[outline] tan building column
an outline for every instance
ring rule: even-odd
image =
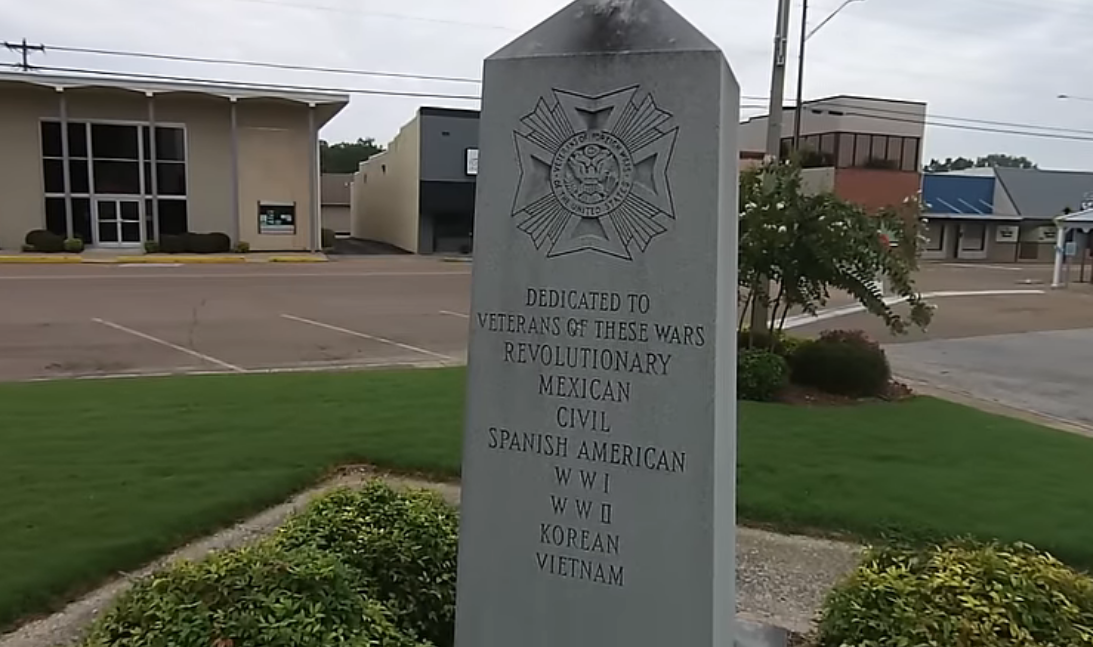
[[[318,156],[318,141],[315,116],[316,103],[308,103],[309,160],[309,194],[311,233],[311,252],[321,251],[321,218],[319,213],[321,208],[318,190],[319,161]]]
[[[70,159],[70,148],[68,128],[68,121],[67,98],[63,87],[56,87],[59,98],[59,113],[61,136],[64,192],[66,231],[65,238],[74,238],[74,218],[71,185]],[[89,245],[92,241],[86,241]]]
[[[232,214],[232,237],[237,245],[241,242],[241,227],[239,173],[239,151],[237,106],[238,102],[236,97],[230,97],[230,147],[231,167],[230,171],[231,183],[231,193],[232,205],[230,213]]]
[[[146,96],[148,100],[148,117],[149,149],[146,153],[150,162],[150,174],[151,221],[151,231],[146,232],[147,240],[159,240],[158,232],[159,227],[158,177],[157,158],[156,123],[154,92],[147,92]]]

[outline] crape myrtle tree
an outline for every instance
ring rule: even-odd
[[[792,161],[774,161],[743,171],[740,182],[739,277],[741,292],[740,328],[744,326],[755,300],[767,292],[759,287],[760,277],[769,277],[774,285],[766,299],[771,318],[768,334],[772,344],[784,327],[787,316],[794,308],[813,315],[828,302],[832,290],[850,294],[869,312],[883,319],[893,334],[904,334],[911,325],[925,328],[931,320],[932,310],[916,289],[913,274],[917,270],[921,245],[925,241],[920,196],[910,196],[902,205],[872,214],[828,192],[813,193],[804,189],[800,166]],[[893,294],[906,299],[910,311],[902,315],[889,304],[876,281],[882,276]]]

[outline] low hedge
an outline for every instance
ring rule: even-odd
[[[819,647],[888,647],[896,645],[962,647],[1053,647],[1093,645],[1093,579],[1028,546],[956,542],[922,551],[882,549],[869,552],[860,566],[832,591],[826,602],[819,623]]]
[[[276,540],[287,549],[314,548],[334,555],[358,573],[360,585],[365,594],[385,604],[400,627],[439,647],[449,647],[453,644],[458,536],[458,516],[455,509],[436,494],[427,491],[399,492],[378,480],[359,491],[338,490],[316,501],[304,512],[290,519],[280,531]]]
[[[200,254],[208,254],[229,253],[232,249],[232,243],[230,237],[226,234],[218,232],[211,233],[189,233],[172,235],[168,234],[162,235],[159,242],[159,249],[162,253],[171,254],[189,253]]]
[[[65,237],[46,230],[39,229],[28,232],[25,237],[25,248],[29,248],[36,252],[47,253],[59,253],[65,251]]]
[[[824,331],[818,339],[803,342],[790,356],[791,378],[794,383],[818,389],[832,394],[853,397],[875,397],[883,395],[888,391],[892,376],[890,366],[885,353],[878,343],[870,339],[861,331],[835,331]]]
[[[332,555],[300,548],[289,552],[269,541],[252,547],[218,553],[198,562],[180,562],[140,581],[118,598],[111,608],[93,624],[83,647],[242,647],[247,646],[322,647],[337,645],[348,647],[426,647],[399,629],[383,606],[358,594],[355,573]]]
[[[738,352],[737,361],[737,395],[738,399],[765,402],[774,400],[778,393],[789,384],[789,367],[784,357],[766,350],[744,349]]]
[[[805,340],[788,334],[784,332],[776,332],[773,336],[767,331],[757,331],[753,333],[747,328],[737,330],[737,343],[738,351],[749,349],[762,350],[768,350],[788,359]]]

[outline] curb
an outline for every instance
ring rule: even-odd
[[[64,255],[10,255],[8,256],[0,256],[0,263],[21,264],[78,264],[86,261],[81,256]]]
[[[267,258],[264,262],[271,263],[324,263],[329,262],[329,259],[324,257],[310,256],[275,256]],[[258,260],[248,262],[263,262],[263,261]]]
[[[0,265],[7,264],[78,264],[101,265],[128,264],[210,264],[283,263],[325,263],[330,261],[324,257],[300,256],[277,256],[265,258],[249,258],[245,256],[234,256],[214,255],[204,256],[182,255],[142,255],[111,257],[85,257],[74,255],[0,255]]]
[[[216,255],[204,256],[182,255],[164,255],[160,254],[129,257],[120,257],[110,261],[114,263],[125,264],[161,264],[170,263],[193,264],[214,264],[245,263],[249,261],[243,256],[234,256]]]

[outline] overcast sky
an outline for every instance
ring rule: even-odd
[[[1083,130],[1088,133],[1056,133],[1089,141],[1037,138],[936,127],[927,130],[926,157],[974,156],[997,152],[1029,156],[1045,168],[1093,169],[1093,42],[1086,37],[1093,27],[1093,4],[1085,0],[862,0],[850,5],[809,42],[805,97],[851,94],[926,101],[938,122],[957,117]],[[95,0],[37,0],[5,3],[0,8],[0,39],[21,39],[48,44],[446,76],[479,77],[482,59],[565,4],[566,0],[410,0]],[[672,4],[723,48],[747,96],[768,96],[775,0],[676,0]],[[178,75],[224,80],[476,95],[477,85],[176,63],[55,52],[32,60],[50,66]],[[372,136],[385,144],[421,105],[478,108],[477,101],[386,97],[359,95],[322,133],[333,141]],[[843,0],[810,0],[813,26],[840,5]],[[1089,97],[1090,101],[1061,101],[1059,93]],[[794,96],[795,63],[787,83],[787,97]],[[799,24],[801,5],[795,0],[793,20]],[[746,108],[744,117],[765,112]]]

